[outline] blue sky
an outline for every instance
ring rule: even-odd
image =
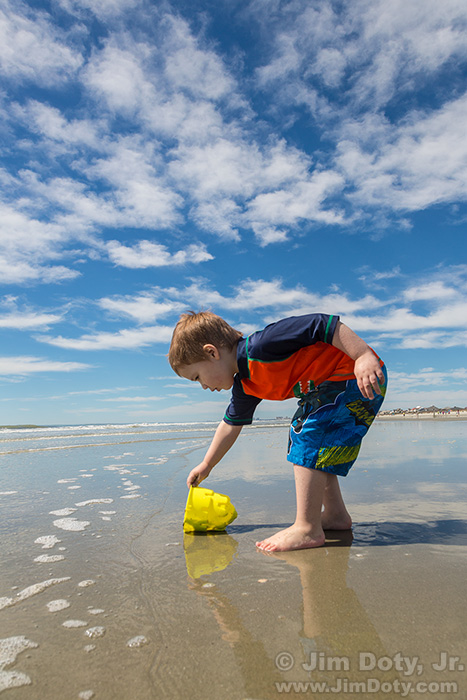
[[[389,367],[391,385],[385,407],[467,404],[467,82],[467,6],[464,0],[340,0],[198,0],[156,3],[145,0],[58,0],[26,3],[3,0],[0,11],[1,116],[0,223],[0,424],[182,421],[221,418],[229,395],[213,395],[175,376],[165,360],[172,329],[181,311],[209,307],[246,334],[284,316],[315,311],[336,313],[379,352]],[[257,411],[259,418],[290,414],[292,407],[264,402]]]

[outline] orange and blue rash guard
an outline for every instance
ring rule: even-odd
[[[237,349],[237,364],[239,370],[234,379],[231,400],[224,417],[225,422],[232,425],[247,425],[252,423],[254,411],[262,399],[275,400],[283,400],[294,397],[301,398],[324,381],[343,381],[356,378],[353,372],[354,360],[331,344],[339,316],[320,314],[308,315],[285,318],[239,341]]]

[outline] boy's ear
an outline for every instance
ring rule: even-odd
[[[215,359],[219,359],[220,355],[219,351],[217,347],[211,344],[206,344],[203,346],[203,350],[208,357],[209,358]]]

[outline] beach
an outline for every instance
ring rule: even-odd
[[[365,439],[357,463],[340,485],[355,525],[352,531],[328,534],[324,548],[269,556],[255,549],[255,542],[292,523],[295,499],[292,466],[286,461],[287,429],[286,422],[258,422],[244,429],[237,443],[202,485],[229,496],[239,515],[225,533],[184,534],[182,524],[187,494],[186,475],[201,459],[216,427],[214,423],[113,425],[12,429],[0,430],[0,690],[6,698],[25,700],[189,698],[193,700],[270,700],[284,696],[381,698],[467,696],[464,586],[467,575],[467,542],[465,464],[467,456],[466,422],[430,420],[378,419]]]
[[[430,411],[421,412],[387,413],[380,414],[377,416],[377,420],[389,421],[397,421],[401,420],[404,421],[417,420],[458,421],[467,420],[467,411],[463,410],[464,411],[428,412]]]

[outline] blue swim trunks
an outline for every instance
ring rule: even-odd
[[[362,441],[382,405],[387,386],[387,373],[383,365],[382,370],[386,379],[385,384],[381,386],[381,395],[375,395],[372,400],[364,399],[355,380],[339,382],[326,381],[300,399],[297,410],[292,419],[290,431],[287,457],[288,461],[298,465],[342,476],[346,476],[358,455]]]

